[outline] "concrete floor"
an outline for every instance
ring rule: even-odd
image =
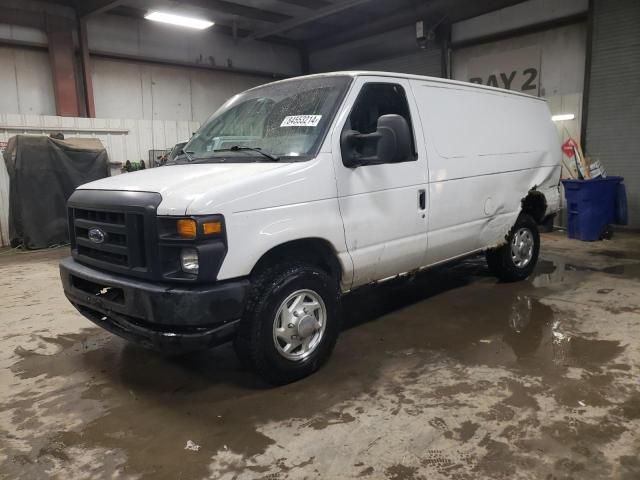
[[[431,272],[412,281],[380,287],[348,297],[345,308],[346,327],[328,365],[312,377],[282,388],[269,389],[250,373],[242,370],[228,346],[174,360],[137,348],[95,327],[77,313],[64,299],[57,276],[57,261],[67,250],[0,254],[1,315],[3,330],[0,336],[0,478],[19,478],[255,478],[478,479],[564,479],[640,479],[640,236],[618,234],[613,241],[586,243],[566,240],[561,232],[543,235],[542,259],[532,280],[516,284],[498,284],[489,274],[482,259],[472,259],[456,266]]]

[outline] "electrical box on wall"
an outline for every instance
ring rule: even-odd
[[[425,49],[434,42],[435,38],[435,32],[433,28],[429,29],[426,28],[424,21],[416,21],[416,40],[417,44],[420,48]]]

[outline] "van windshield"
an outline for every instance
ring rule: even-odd
[[[201,127],[183,149],[190,162],[211,162],[301,161],[311,159],[316,155],[351,80],[349,76],[330,76],[326,77],[294,79],[258,87],[232,97]]]

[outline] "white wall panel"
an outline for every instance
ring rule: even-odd
[[[0,112],[45,115],[55,114],[55,101],[52,76],[49,65],[49,57],[48,52],[14,47],[0,47],[0,104]]]
[[[260,84],[268,82],[269,78],[193,68],[176,67],[102,58],[92,58],[92,76],[94,84],[94,93],[97,116],[103,118],[125,118],[138,119],[204,121],[225,101],[234,94]]]
[[[45,32],[38,29],[13,25],[4,24],[0,24],[0,39],[10,40],[32,44],[46,46],[47,44],[47,37]]]
[[[199,127],[201,123],[190,121],[172,121],[124,119],[86,118],[10,114],[0,114],[0,141],[6,141],[13,136],[19,134],[28,134],[47,135],[51,133],[60,131],[67,137],[96,137],[100,139],[107,150],[111,161],[118,162],[148,160],[149,150],[161,150],[173,147],[176,143],[188,140]]]
[[[97,60],[93,59],[91,63],[95,106],[98,117],[107,117],[141,119],[145,117],[143,106],[144,102],[141,72],[142,65],[131,62]]]
[[[191,105],[192,101],[191,90],[190,72],[186,69],[151,66],[152,118],[155,120],[170,119],[181,120],[189,120],[193,119]]]
[[[190,76],[192,97],[193,119],[199,121],[204,121],[228,99],[237,93],[270,81],[268,78],[221,72],[212,72],[200,70],[192,70]]]
[[[17,134],[47,135],[60,131],[68,138],[77,137],[96,137],[104,144],[111,162],[143,161],[148,165],[149,151],[169,149],[179,142],[188,140],[193,132],[199,128],[200,123],[189,121],[161,121],[125,119],[84,118],[49,116],[10,114],[0,114],[0,142],[5,142]],[[9,181],[3,159],[0,158],[0,246],[9,245],[8,230],[9,200]],[[112,175],[120,173],[119,168],[111,168]]]

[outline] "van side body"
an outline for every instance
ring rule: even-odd
[[[308,77],[349,76],[350,82],[315,155],[307,161],[275,162],[178,164],[117,176],[81,186],[70,200],[70,208],[108,209],[108,197],[151,191],[162,198],[157,205],[148,205],[158,219],[217,215],[224,219],[224,250],[216,261],[218,270],[207,279],[199,278],[192,285],[181,280],[182,306],[190,288],[210,291],[189,304],[212,314],[201,318],[202,336],[197,346],[208,346],[233,337],[259,272],[290,257],[315,265],[335,279],[342,294],[363,285],[384,280],[504,245],[520,216],[525,214],[539,224],[559,210],[560,144],[546,101],[527,95],[479,85],[427,77],[375,72],[339,72]],[[83,257],[72,238],[73,258],[62,261],[61,272],[66,295],[91,320],[124,337],[129,323],[145,327],[135,335],[146,337],[145,346],[164,348],[155,334],[175,333],[162,318],[162,328],[156,329],[155,308],[140,308],[142,290],[175,291],[176,284],[163,277],[145,287],[142,280],[128,283],[129,274]],[[389,112],[406,120],[410,127],[412,155],[401,161],[372,163],[354,167],[345,160],[345,137],[361,139],[366,128],[375,129],[375,119]],[[76,277],[101,285],[122,288],[124,299],[118,304],[83,291]],[[184,320],[177,306],[172,313],[174,325],[193,325],[193,318]],[[221,286],[226,287],[223,300],[210,294]],[[228,306],[224,318],[216,317],[221,302]],[[117,328],[110,328],[109,320],[117,317]],[[136,308],[131,307],[128,297],[135,298]],[[158,234],[151,230],[146,238]]]

